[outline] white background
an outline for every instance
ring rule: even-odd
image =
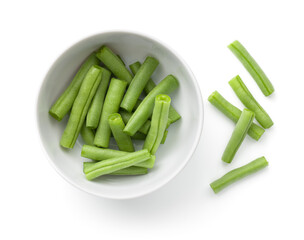
[[[304,16],[301,1],[134,1],[1,1],[0,11],[1,36],[0,41],[1,91],[0,95],[1,111],[1,172],[0,176],[1,192],[0,201],[1,239],[209,239],[303,239],[304,196],[303,191],[304,174],[303,141],[303,99],[304,39],[303,30]],[[205,109],[203,134],[197,150],[192,159],[183,171],[167,185],[155,192],[137,199],[120,201],[99,198],[80,191],[71,186],[58,175],[48,162],[40,145],[35,122],[35,103],[40,85],[49,67],[66,48],[85,37],[103,31],[115,29],[137,31],[156,37],[176,50],[189,64],[201,87]],[[237,74],[241,76],[253,94],[274,120],[274,125],[257,143],[247,136],[232,164],[228,166],[222,163],[220,158],[234,125],[206,101],[212,91],[217,90],[238,107],[244,108],[226,82]],[[261,66],[273,83],[276,90],[271,97],[265,98],[254,81],[226,46],[235,39],[241,41]],[[233,185],[217,195],[210,190],[209,183],[230,170],[263,155],[270,163],[268,168]]]

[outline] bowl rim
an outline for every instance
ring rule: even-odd
[[[47,70],[42,81],[41,81],[36,99],[36,125],[37,133],[39,136],[40,141],[39,141],[45,155],[51,165],[56,171],[59,175],[69,183],[76,188],[92,195],[108,199],[114,199],[118,200],[131,199],[138,198],[151,193],[163,187],[181,172],[185,167],[191,159],[198,146],[202,133],[204,122],[204,109],[203,100],[201,92],[200,87],[196,78],[189,66],[185,61],[178,53],[165,43],[157,38],[153,37],[148,34],[136,31],[118,30],[111,30],[109,31],[104,31],[92,34],[79,40],[73,42],[70,46],[57,56],[51,66]],[[194,84],[199,108],[198,116],[199,126],[197,130],[197,134],[192,146],[185,159],[180,165],[165,178],[161,182],[150,187],[146,190],[141,191],[136,194],[119,196],[115,195],[104,194],[96,191],[91,191],[81,186],[76,183],[71,179],[64,174],[62,170],[57,167],[49,155],[43,143],[42,137],[39,126],[39,113],[38,115],[39,100],[42,88],[48,75],[55,65],[58,60],[69,50],[77,44],[88,40],[88,39],[96,37],[105,34],[128,34],[135,35],[139,37],[148,39],[153,41],[161,45],[166,48],[181,61],[190,75]]]

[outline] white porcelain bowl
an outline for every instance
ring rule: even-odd
[[[84,191],[98,196],[115,199],[125,199],[138,197],[151,192],[161,187],[178,174],[190,159],[195,150],[200,138],[203,124],[203,105],[199,86],[192,72],[183,60],[171,49],[153,38],[131,32],[107,32],[91,36],[75,44],[64,52],[55,62],[48,72],[43,82],[39,93],[37,105],[37,114],[38,128],[42,143],[51,163],[61,176],[73,185]],[[104,44],[108,45],[115,53],[119,54],[127,65],[139,60],[143,62],[146,56],[152,56],[158,59],[160,63],[152,78],[157,83],[169,74],[173,74],[179,80],[180,86],[171,96],[173,105],[183,118],[170,126],[168,136],[165,144],[161,145],[157,153],[155,167],[148,174],[140,176],[104,176],[94,181],[87,181],[82,171],[82,162],[88,160],[80,156],[81,148],[83,142],[80,137],[77,141],[73,150],[65,150],[59,145],[60,139],[68,119],[66,116],[60,123],[47,114],[51,106],[68,85],[82,62],[92,52]]]

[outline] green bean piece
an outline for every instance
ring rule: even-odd
[[[132,139],[137,140],[145,140],[146,139],[146,135],[140,132],[136,132],[133,136],[131,136]]]
[[[151,158],[151,155],[146,149],[135,152],[125,155],[120,157],[108,159],[103,161],[101,161],[87,167],[87,171],[88,171],[85,175],[88,180],[92,180],[100,176],[104,175],[123,169],[131,166],[149,159]]]
[[[82,147],[81,156],[83,157],[91,159],[96,161],[100,161],[123,156],[129,154],[129,152],[126,152],[117,150],[100,148],[93,146],[85,145]],[[149,168],[153,168],[155,161],[155,157],[153,154],[150,159],[140,163],[135,164],[135,166]]]
[[[140,68],[135,75],[129,86],[123,99],[120,106],[122,108],[129,112],[131,112],[133,109],[136,103],[146,84],[153,73],[157,67],[159,63],[158,60],[152,57],[147,57],[143,64],[142,64]]]
[[[130,167],[119,170],[115,172],[110,173],[109,175],[143,175],[148,173],[148,169],[147,168],[132,166]],[[97,164],[94,162],[83,162],[83,171],[84,173],[88,173],[87,168],[88,170],[88,167],[94,164]]]
[[[130,136],[123,132],[125,125],[121,116],[119,113],[112,113],[108,118],[108,122],[113,135],[116,142],[118,146],[119,150],[129,152],[134,152],[135,150]]]
[[[133,135],[138,131],[149,118],[152,114],[155,100],[155,97],[160,94],[168,94],[175,90],[178,86],[179,84],[176,78],[172,75],[169,75],[163,79],[144,99],[140,105],[136,110],[127,124],[124,130],[126,133],[132,136]]]
[[[124,80],[128,82],[128,84],[130,84],[133,78],[132,74],[129,71],[125,66],[121,59],[114,53],[113,53],[111,49],[106,46],[102,46],[99,51],[96,55],[98,59],[100,59],[109,70],[119,79]]]
[[[127,86],[127,82],[113,78],[112,78],[107,92],[102,111],[99,124],[96,133],[94,141],[94,143],[96,146],[108,148],[111,134],[111,130],[109,125],[108,123],[108,119],[109,115],[113,113],[117,113],[119,109],[119,106],[123,97],[125,90]]]
[[[85,143],[85,144],[94,146],[94,139],[95,135],[94,130],[91,129],[86,127],[85,120],[84,123],[82,126],[81,131],[80,133]]]
[[[156,85],[152,79],[150,78],[146,84],[144,88],[145,93],[147,94],[152,91],[152,90]],[[141,63],[138,61],[130,65],[129,66],[133,74],[135,75],[140,68],[141,67]]]
[[[70,111],[76,98],[84,78],[89,70],[93,65],[95,65],[99,64],[99,60],[96,58],[95,53],[94,53],[89,56],[81,66],[70,84],[60,97],[58,98],[49,111],[49,114],[56,119],[56,120],[61,121],[66,114]]]
[[[143,149],[147,149],[150,153],[154,155],[156,152],[163,138],[165,131],[167,127],[169,111],[170,103],[171,103],[171,99],[169,96],[162,94],[156,96],[155,101],[152,117],[150,130],[149,131],[144,144]]]
[[[231,163],[236,153],[244,139],[253,121],[254,117],[254,113],[250,110],[244,109],[237,123],[230,139],[222,156],[222,160],[227,163]]]
[[[217,193],[226,187],[235,182],[249,175],[262,169],[267,166],[268,166],[268,163],[265,157],[261,157],[239,168],[237,168],[229,172],[217,180],[211,183],[210,185],[214,192]]]
[[[250,74],[254,80],[255,80],[261,90],[265,96],[269,96],[270,95],[274,92],[274,88],[272,84],[268,78],[260,67],[254,59],[240,42],[236,40],[228,46],[228,47],[239,60]]]
[[[117,54],[117,56],[123,65],[125,65],[124,61],[123,60],[120,55]]]
[[[171,104],[169,112],[169,123],[171,124],[177,121],[181,118],[180,114],[176,111],[174,107]],[[151,78],[150,78],[147,83],[144,89],[144,90],[147,96],[150,92],[151,92],[156,85]],[[137,61],[129,66],[133,74],[135,75],[141,66],[141,63]],[[139,106],[135,105],[134,109],[135,109]]]
[[[162,144],[164,144],[166,140],[168,132],[168,130],[165,130],[161,143]]]
[[[269,115],[266,112],[255,99],[250,92],[242,80],[238,75],[228,82],[242,103],[249,109],[255,113],[255,117],[257,121],[261,124],[262,127],[266,129],[271,127],[273,124],[273,122]]]
[[[137,131],[146,135],[148,133],[151,123],[150,119],[149,121],[148,119],[144,124],[144,125]],[[130,113],[124,110],[120,110],[120,112],[119,112],[125,124],[127,124],[127,123],[131,117],[132,115],[132,113]]]
[[[66,148],[73,148],[77,139],[83,124],[92,100],[96,92],[101,80],[101,67],[94,65],[90,69],[87,73],[84,79],[78,94],[74,102],[68,122],[66,127],[61,138],[60,145]]]
[[[224,98],[219,92],[215,91],[209,96],[208,101],[213,105],[236,124],[241,115],[242,111],[233,105]],[[248,131],[248,135],[254,139],[258,141],[263,134],[264,134],[265,130],[253,122],[252,124]]]
[[[101,83],[100,83],[95,95],[93,99],[86,118],[86,125],[88,128],[95,129],[97,128],[99,123],[102,110],[105,96],[107,91],[111,75],[110,71],[107,70],[103,68],[102,71],[101,75],[102,75],[101,79]]]

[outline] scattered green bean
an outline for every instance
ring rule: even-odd
[[[94,146],[94,139],[95,135],[94,130],[90,129],[86,127],[85,120],[82,126],[81,131],[80,133],[85,143],[85,144]]]
[[[211,183],[210,185],[214,192],[217,193],[226,187],[235,182],[255,172],[256,172],[265,167],[269,165],[265,157],[261,157],[239,168],[233,170],[229,172],[217,180]]]
[[[265,96],[269,96],[270,95],[274,92],[274,88],[272,84],[268,78],[260,67],[250,54],[248,52],[242,44],[238,41],[235,41],[228,46],[228,47],[239,60],[247,70],[256,82],[261,90]]]
[[[146,149],[135,152],[125,155],[120,157],[108,159],[107,160],[101,161],[87,167],[87,171],[88,171],[85,175],[88,180],[92,180],[100,176],[108,174],[128,167],[147,160],[151,158],[151,155]]]
[[[146,59],[140,68],[135,75],[129,86],[123,99],[120,106],[122,108],[129,112],[131,112],[133,109],[136,103],[146,84],[158,65],[159,64],[158,60],[152,57],[147,57]]]
[[[106,46],[102,46],[97,54],[96,53],[97,58],[101,60],[105,65],[118,79],[127,81],[130,84],[133,78],[132,74],[129,71],[125,66],[121,59],[114,53],[113,53],[111,49]]]
[[[127,124],[124,130],[126,133],[132,136],[133,135],[139,130],[152,114],[155,100],[155,97],[160,94],[168,94],[175,90],[178,86],[179,85],[177,80],[173,75],[169,75],[159,83],[144,99],[140,105],[136,110]]]
[[[127,82],[113,78],[112,79],[109,86],[109,87],[104,103],[101,116],[100,119],[99,125],[97,129],[94,141],[95,146],[103,147],[107,148],[109,146],[109,142],[111,134],[111,130],[109,126],[108,119],[109,115],[113,113],[117,113],[127,85]]]
[[[167,127],[169,111],[171,100],[169,96],[162,94],[156,96],[155,101],[152,117],[150,130],[149,131],[144,144],[143,149],[147,149],[150,153],[154,155],[156,152],[163,138],[165,131]]]
[[[170,105],[169,114],[169,125],[177,121],[181,118],[180,114],[178,113],[172,105]],[[144,89],[144,90],[147,96],[153,89],[154,89],[156,85],[151,78],[150,78],[147,83]],[[135,75],[141,66],[141,63],[137,61],[129,66],[133,74]],[[137,105],[133,108],[137,107],[136,108],[138,107]]]
[[[100,161],[108,159],[120,157],[131,153],[117,150],[100,148],[93,146],[85,145],[82,147],[81,156],[83,157],[91,159],[96,161]],[[140,163],[135,164],[135,166],[149,168],[153,168],[155,161],[155,157],[153,154],[150,159]]]
[[[230,139],[223,154],[222,159],[223,161],[230,164],[244,139],[253,121],[254,117],[254,113],[250,110],[244,109],[237,123]]]
[[[209,96],[208,101],[213,105],[236,124],[241,115],[242,111],[233,105],[224,98],[219,92],[215,91]],[[254,123],[252,123],[252,124],[248,131],[248,135],[254,139],[258,141],[263,134],[264,134],[265,130],[259,126]]]
[[[260,123],[263,128],[270,128],[273,124],[273,122],[269,115],[266,112],[255,99],[250,92],[242,80],[238,75],[228,82],[242,103],[249,109],[255,113],[255,117],[258,122]]]
[[[78,71],[77,73],[68,87],[64,92],[57,100],[53,105],[49,111],[49,114],[56,119],[56,120],[61,121],[66,114],[70,111],[76,98],[84,78],[89,70],[93,65],[97,65],[100,61],[95,57],[95,53],[94,53],[89,56],[81,66]]]
[[[115,140],[119,149],[119,150],[129,152],[134,152],[135,150],[130,136],[123,132],[125,125],[121,116],[119,113],[114,113],[110,115],[109,114],[108,121],[109,125]]]
[[[111,75],[111,73],[107,70],[103,68],[102,71],[101,83],[100,83],[95,95],[93,99],[86,118],[86,125],[88,128],[95,129],[97,128],[99,123],[102,110],[105,96],[107,91]]]
[[[60,145],[66,148],[73,148],[77,139],[83,124],[92,100],[96,92],[101,80],[101,67],[95,65],[90,68],[85,77],[82,84],[78,94],[73,105],[69,119],[66,127],[61,138]]]

